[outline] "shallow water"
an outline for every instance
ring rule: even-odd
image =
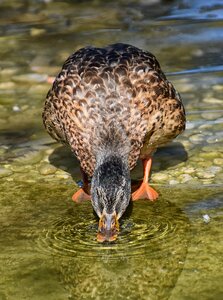
[[[131,5],[125,1],[83,1],[30,1],[0,1],[0,54],[2,58],[0,65],[0,210],[1,227],[0,242],[0,299],[134,299],[178,299],[223,299],[222,251],[223,177],[223,53],[222,25],[223,15],[223,6],[220,0],[198,1],[130,1]],[[157,56],[163,69],[181,94],[187,113],[187,130],[171,144],[157,151],[154,158],[152,181],[161,196],[157,202],[140,201],[133,203],[121,221],[121,232],[116,243],[100,244],[96,243],[97,221],[89,202],[77,204],[70,200],[80,178],[78,163],[68,150],[55,143],[46,133],[42,126],[41,113],[45,96],[50,86],[46,82],[47,76],[55,76],[66,58],[71,52],[83,46],[91,44],[99,46],[120,41],[133,44],[150,51]],[[134,179],[139,179],[142,175],[140,165],[131,174]]]

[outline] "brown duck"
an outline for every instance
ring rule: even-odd
[[[77,51],[66,60],[52,87],[48,93],[43,113],[43,120],[47,131],[54,139],[68,145],[79,160],[82,172],[84,185],[80,190],[73,195],[73,200],[90,199],[89,190],[91,194],[91,200],[94,209],[100,219],[97,240],[101,242],[115,240],[119,230],[118,220],[125,211],[131,198],[131,187],[130,170],[134,168],[139,158],[143,161],[144,177],[142,184],[132,195],[132,200],[144,198],[154,201],[158,196],[157,192],[148,184],[148,179],[152,161],[152,154],[158,147],[172,140],[185,129],[185,111],[179,95],[172,85],[166,78],[157,60],[151,53],[139,49],[133,46],[119,43],[103,48],[86,47]],[[92,177],[90,189],[89,187],[88,177]]]

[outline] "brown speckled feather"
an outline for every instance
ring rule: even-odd
[[[155,57],[150,53],[129,45],[121,44],[115,44],[104,48],[95,48],[89,47],[81,49],[70,56],[64,64],[62,70],[55,80],[52,88],[48,93],[43,114],[43,118],[46,129],[53,138],[70,146],[80,161],[82,169],[92,177],[96,160],[96,154],[104,144],[107,138],[112,140],[115,148],[115,141],[123,146],[123,151],[129,151],[129,164],[130,170],[134,167],[139,157],[144,158],[161,145],[172,140],[185,129],[185,112],[179,95],[163,73]]]

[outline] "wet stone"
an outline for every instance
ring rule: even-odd
[[[170,185],[174,185],[179,184],[179,181],[175,180],[176,179],[171,179],[169,182]]]
[[[212,161],[209,161],[205,160],[200,162],[199,163],[198,161],[197,166],[202,168],[211,167],[212,165]]]
[[[36,93],[43,94],[45,98],[46,90],[46,88],[44,84],[34,84],[36,85],[32,85],[28,90],[28,94],[32,94]]]
[[[214,176],[216,175],[205,171],[199,171],[201,172],[197,172],[197,174],[198,178],[203,179],[208,179],[216,177]]]
[[[208,98],[204,98],[203,101],[203,102],[213,104],[222,104],[222,99],[220,99],[212,97],[206,97]]]
[[[220,153],[222,152],[223,154],[223,149],[222,145],[218,144],[217,144],[215,145],[214,146],[214,151]],[[213,151],[213,145],[209,146],[206,146],[202,147],[202,151],[208,152]]]
[[[194,148],[194,144],[193,144],[188,140],[184,140],[180,143],[182,143],[186,151],[187,149],[187,151],[193,149]]]
[[[0,90],[5,90],[3,89],[7,90],[10,89],[14,89],[16,85],[15,84],[14,82],[3,82],[1,83],[0,84]]]
[[[223,166],[223,158],[215,158],[213,162],[214,162],[214,164]]]
[[[0,178],[6,177],[12,175],[13,172],[11,170],[1,167],[0,168]]]
[[[211,185],[213,183],[213,179],[203,179],[203,182],[201,182],[205,185]]]
[[[21,110],[20,106],[16,105],[15,104],[12,108],[13,112],[20,112]]]
[[[47,142],[48,143],[53,141],[51,140],[47,138],[48,139],[38,139],[38,140],[36,139],[30,140],[20,145],[24,148],[28,147],[33,150],[38,151],[43,149],[44,150],[48,148]],[[50,150],[53,151],[53,150],[54,149]]]
[[[62,174],[58,174],[57,177],[59,179],[68,179],[71,177],[69,175],[65,173],[64,174],[60,173]]]
[[[204,55],[204,51],[201,49],[196,49],[192,51],[192,55],[197,56],[195,57],[200,57]]]
[[[186,129],[189,130],[194,129],[196,127],[196,123],[188,121],[186,124]]]
[[[216,175],[216,180],[215,178],[216,183],[218,183],[222,184],[223,180],[223,173],[222,172],[217,174]]]
[[[205,136],[202,134],[194,134],[196,135],[192,135],[189,139],[192,143],[197,144],[198,144],[204,141],[205,140]]]
[[[32,83],[39,82],[46,82],[47,80],[47,75],[42,74],[28,73],[29,74],[24,74],[13,76],[14,77],[12,79],[16,82],[27,82],[31,83],[34,82]]]
[[[13,68],[5,68],[0,71],[1,76],[11,76],[15,74],[20,70],[16,68],[11,67]],[[3,82],[2,84],[4,84]]]
[[[181,183],[185,183],[193,179],[193,177],[191,175],[187,174],[182,174],[179,178]]]
[[[205,161],[204,158],[198,156],[198,154],[194,155],[191,159],[192,162],[197,162],[195,163],[200,162],[204,162]]]
[[[24,173],[28,172],[31,168],[31,166],[27,165],[23,166],[25,165],[12,165],[14,164],[10,165],[10,169],[14,172],[19,173]]]
[[[3,105],[13,104],[15,100],[12,96],[11,98],[10,95],[6,95],[8,96],[2,97],[0,99],[0,106],[2,105],[5,106]]]
[[[4,155],[6,151],[6,149],[1,147],[0,150],[0,156]]]
[[[215,136],[217,135],[210,137],[207,139],[207,141],[210,145],[211,144],[218,142],[223,142],[223,137],[219,136]]]
[[[217,152],[213,152],[209,151],[211,152],[202,152],[198,155],[201,157],[205,159],[210,159],[211,161],[214,157],[215,158],[219,157],[219,153]]]
[[[213,88],[213,90],[218,91],[223,91],[223,85],[215,85],[211,88]]]
[[[221,172],[222,170],[222,168],[218,166],[212,166],[208,168],[208,170],[211,174],[215,174]]]
[[[191,167],[185,167],[185,169],[184,167],[182,171],[187,174],[191,174],[195,172],[195,168]]]
[[[6,116],[8,110],[7,109],[4,105],[0,104],[0,117],[6,117]],[[0,101],[1,103],[1,99]]]
[[[165,174],[160,172],[152,175],[152,180],[156,182],[161,181],[167,181],[169,177],[168,174]]]
[[[184,93],[192,91],[197,87],[192,83],[184,83],[179,85],[181,86],[179,87],[178,87],[182,93]]]
[[[46,30],[41,28],[42,29],[36,28],[31,28],[30,33],[31,36],[36,37],[34,36],[39,36],[45,34]]]
[[[203,119],[208,120],[215,120],[221,117],[222,117],[223,114],[219,112],[204,112],[206,113],[202,113],[201,116]]]
[[[213,126],[214,125],[208,124],[203,124],[199,126],[198,129],[202,131],[205,130],[211,130]]]
[[[37,180],[38,178],[38,176],[40,176],[38,172],[34,170],[29,170],[29,172],[19,173],[15,173],[13,179],[14,177],[14,180],[22,182],[29,182],[31,180],[32,182]]]
[[[208,168],[203,170],[199,170],[197,173],[197,175],[199,178],[208,179],[213,178],[217,175],[216,174],[222,171],[222,168],[218,166],[211,166]]]
[[[32,61],[31,64],[31,71],[33,71],[37,73],[50,75],[53,76],[58,73],[58,67],[48,65],[49,61],[50,60],[44,60],[44,58],[42,57],[40,58],[38,57]]]
[[[15,158],[14,163],[18,165],[35,164],[39,162],[42,158],[43,155],[42,152],[38,151],[31,150],[27,152],[26,152],[22,155],[19,157]]]
[[[196,176],[192,177],[192,179],[187,183],[190,184],[195,185],[199,185],[200,186],[202,182],[201,183],[201,179],[200,179]]]
[[[45,163],[41,165],[38,169],[40,174],[42,175],[46,175],[55,174],[55,173],[57,170],[57,168],[50,164]]]

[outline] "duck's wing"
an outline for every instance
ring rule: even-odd
[[[131,160],[133,165],[137,155],[137,147],[142,147],[141,142],[143,138],[143,147],[141,150],[141,158],[145,158],[158,147],[172,140],[184,130],[186,121],[185,112],[180,95],[178,93],[170,82],[166,78],[166,77],[162,71],[158,62],[154,55],[148,52],[130,46],[126,49],[133,55],[131,62],[127,64],[126,63],[128,76],[120,84],[120,89],[123,85],[125,88],[125,95],[129,92],[132,96],[132,107],[137,107],[140,112],[140,118],[136,117],[134,118],[141,121],[136,123],[135,131],[131,131],[131,139],[141,141],[136,147],[133,142],[130,160]],[[137,112],[134,108],[133,113]]]
[[[63,66],[47,96],[43,116],[44,125],[51,136],[57,140],[67,144],[71,147],[80,161],[83,169],[91,176],[93,172],[95,163],[95,153],[94,148],[100,148],[105,139],[114,140],[122,137],[122,149],[129,139],[135,139],[134,143],[139,155],[139,138],[142,134],[132,136],[129,132],[134,131],[140,121],[140,112],[137,107],[132,107],[133,88],[128,78],[129,65],[134,56],[132,52],[136,48],[121,44],[117,44],[104,48],[95,48],[89,47],[78,50],[67,59]]]
[[[165,78],[155,57],[150,53],[126,44],[116,44],[103,48],[95,48],[89,47],[81,49],[70,56],[64,64],[51,89],[48,94],[43,115],[44,125],[53,138],[69,145],[78,157],[83,168],[91,176],[95,165],[95,153],[93,148],[100,146],[101,140],[107,135],[122,136],[122,143],[127,140],[131,143],[129,158],[130,168],[134,166],[139,156],[140,150],[144,143],[157,147],[163,142],[164,136],[175,137],[183,127],[183,108],[179,97],[172,86]],[[182,125],[175,125],[178,118]],[[173,126],[178,126],[174,130]]]
[[[141,151],[141,158],[146,157],[158,147],[172,140],[185,129],[185,111],[180,96],[169,81],[166,78],[160,67],[159,63],[154,55],[149,52],[141,50],[133,46],[124,44],[115,44],[107,48],[110,55],[110,63],[113,67],[113,72],[116,84],[116,92],[119,97],[119,106],[123,105],[128,112],[121,120],[122,124],[125,124],[125,129],[131,142],[131,149],[129,157],[129,162],[130,168],[133,168]],[[124,104],[120,103],[122,100]]]

